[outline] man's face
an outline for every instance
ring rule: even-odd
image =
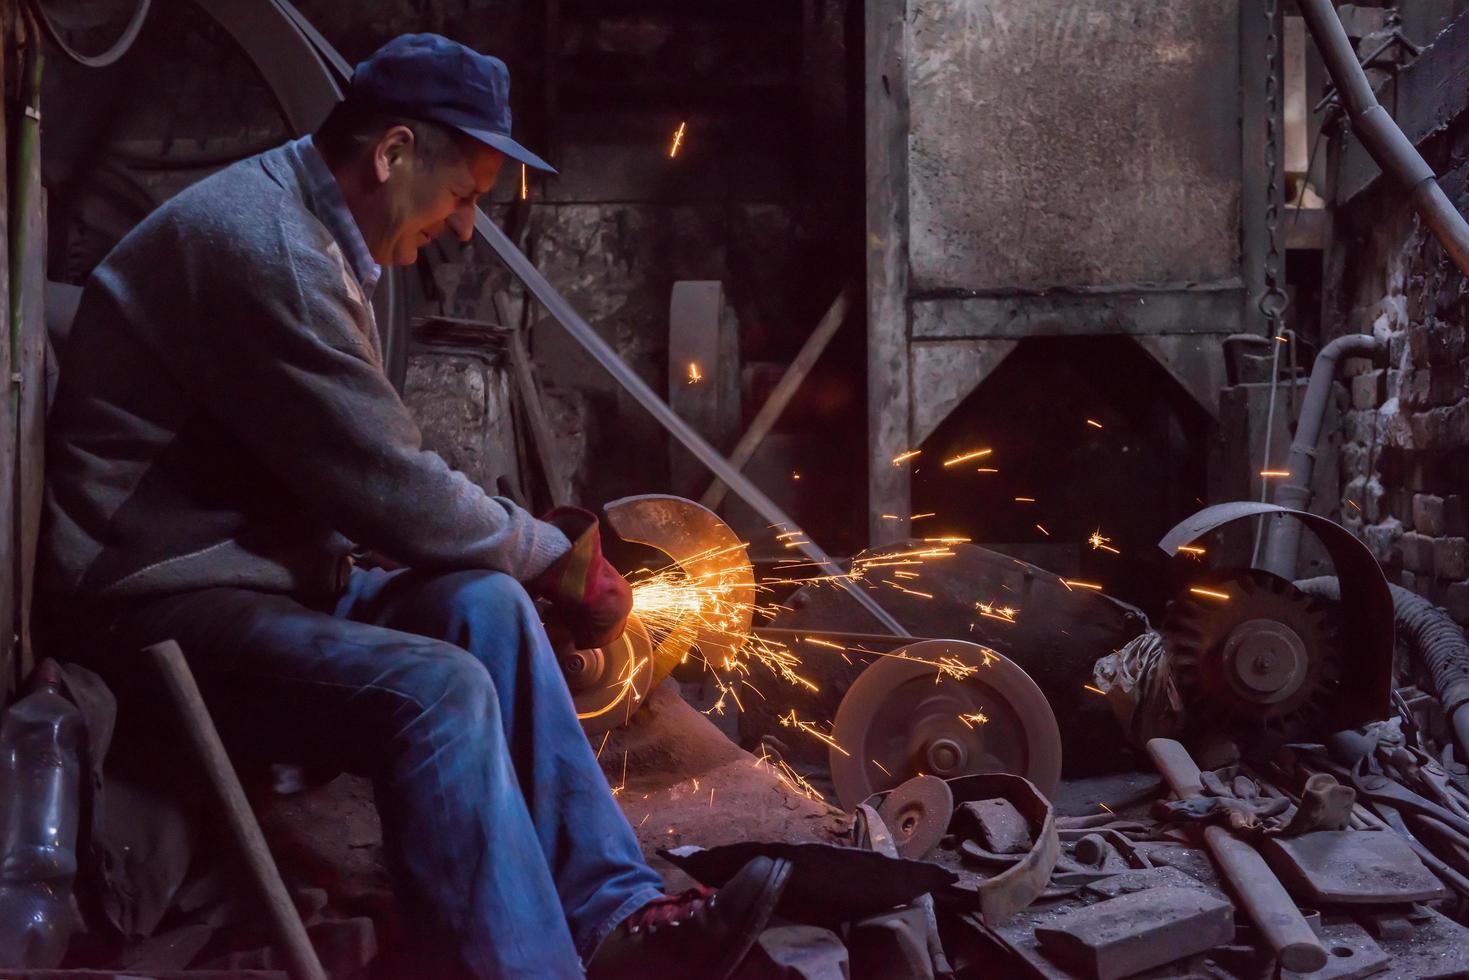
[[[412,265],[416,260],[419,249],[448,230],[462,241],[468,241],[472,233],[477,200],[493,188],[505,156],[493,148],[465,138],[453,147],[445,148],[429,168],[413,153],[411,131],[402,128],[409,141],[397,149],[379,150],[374,162],[381,181],[382,221],[369,247],[375,261],[385,265]]]

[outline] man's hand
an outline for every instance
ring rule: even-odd
[[[626,581],[601,554],[599,525],[595,514],[578,508],[558,507],[543,519],[561,529],[573,543],[571,549],[527,585],[528,591],[552,602],[547,623],[566,628],[578,650],[600,647],[620,638],[632,606],[631,590]]]

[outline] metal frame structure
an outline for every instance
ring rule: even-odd
[[[1264,332],[1268,320],[1258,305],[1266,292],[1265,259],[1272,242],[1265,201],[1280,202],[1283,189],[1280,143],[1267,140],[1269,116],[1267,43],[1279,35],[1280,13],[1273,0],[1239,0],[1241,160],[1238,274],[1214,282],[1133,284],[1060,290],[1019,288],[1001,293],[949,290],[920,294],[910,284],[909,70],[919,57],[909,47],[910,0],[865,0],[865,21],[869,491],[869,540],[875,545],[907,537],[908,520],[880,519],[879,514],[910,514],[911,487],[908,471],[892,464],[893,458],[915,447],[1025,338],[1114,334],[1131,336],[1217,419],[1217,392],[1224,382],[1222,339],[1235,332]],[[1277,154],[1276,167],[1268,167],[1269,152]]]

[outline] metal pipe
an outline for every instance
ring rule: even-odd
[[[1288,455],[1286,469],[1289,475],[1276,485],[1273,498],[1275,504],[1295,510],[1309,510],[1311,486],[1317,447],[1339,360],[1348,357],[1371,357],[1376,360],[1386,356],[1387,342],[1370,335],[1360,334],[1340,337],[1325,345],[1319,352],[1313,365],[1296,430]],[[1262,568],[1287,579],[1294,579],[1302,525],[1294,517],[1280,515],[1270,518]]]
[[[1356,135],[1375,162],[1407,192],[1411,204],[1462,273],[1469,276],[1469,224],[1439,187],[1432,169],[1377,100],[1330,0],[1298,0],[1298,6],[1349,116]]]

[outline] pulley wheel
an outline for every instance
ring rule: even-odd
[[[953,795],[947,783],[938,776],[921,775],[902,783],[889,793],[877,812],[889,830],[899,856],[919,860],[927,856],[945,835],[954,810]]]
[[[916,775],[927,774],[945,779],[980,773],[1003,772],[1025,776],[1047,797],[1053,793],[1060,779],[1061,753],[1059,729],[1052,708],[1033,680],[1015,663],[979,645],[956,640],[928,640],[902,647],[867,667],[844,696],[835,717],[832,736],[839,747],[831,750],[831,776],[840,802],[849,811],[872,794],[893,788]],[[970,669],[961,679],[939,665],[946,661]]]
[[[625,723],[639,707],[651,688],[654,668],[652,644],[641,622],[634,616],[629,618],[623,634],[618,640],[601,648],[569,651],[559,655],[560,665],[572,695],[578,718],[588,736],[600,734]]]

